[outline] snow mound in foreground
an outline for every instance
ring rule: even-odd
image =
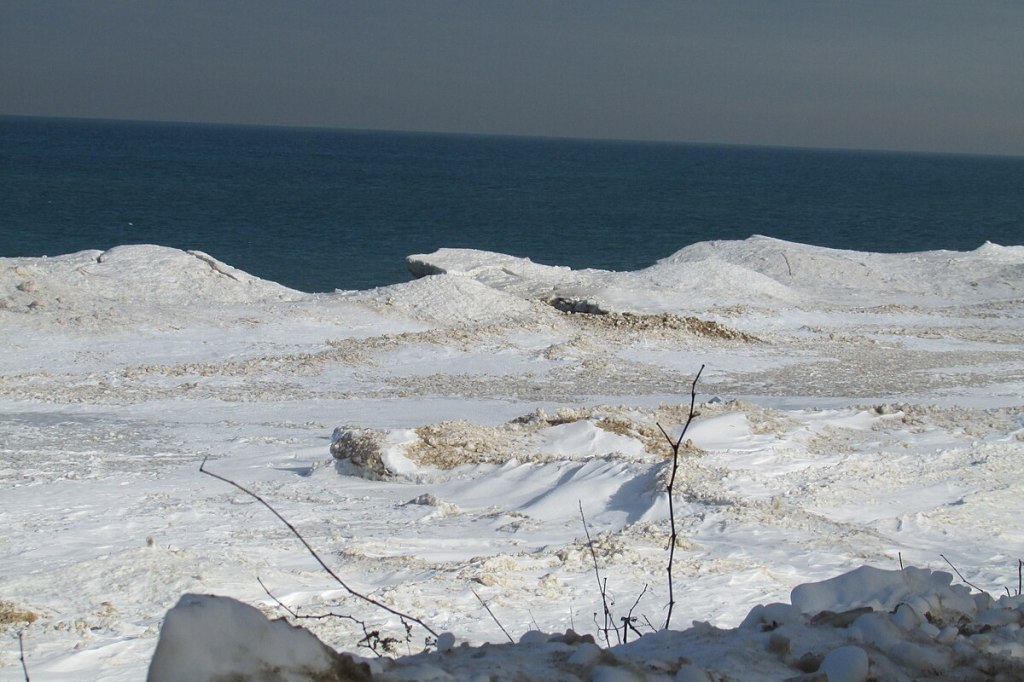
[[[457,645],[449,632],[438,637],[435,650],[394,659],[381,658],[360,663],[334,653],[303,629],[266,619],[258,610],[226,597],[186,595],[167,615],[149,673],[148,682],[209,682],[226,679],[261,679],[273,682],[308,680],[413,680],[540,679],[625,681],[646,680],[677,681],[735,679],[748,681],[792,679],[864,682],[869,679],[1018,680],[1024,661],[1024,596],[994,598],[985,593],[971,594],[966,586],[952,584],[951,574],[912,568],[894,572],[864,566],[840,577],[794,588],[792,604],[757,605],[738,628],[727,630],[696,621],[687,631],[655,631],[627,643],[602,650],[589,635],[526,633],[517,644],[472,646]]]
[[[249,679],[290,681],[313,680],[324,682],[370,680],[369,667],[331,649],[306,630],[289,624],[284,619],[268,620],[258,609],[229,598],[187,594],[168,612],[162,627],[160,639],[152,660],[147,679],[153,682],[198,682],[206,680]]]

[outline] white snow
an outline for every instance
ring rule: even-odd
[[[203,253],[140,245],[43,258],[0,259],[0,680],[23,680],[19,633],[33,680],[199,680],[227,674],[280,680],[370,670],[375,679],[807,680],[1022,679],[1024,600],[1018,593],[1024,453],[1024,248],[986,244],[973,251],[889,254],[843,251],[755,238],[693,245],[645,270],[619,273],[545,266],[505,255],[453,248],[409,258],[422,280],[368,291],[308,295],[250,276]],[[694,420],[683,441],[675,485],[676,540],[671,628],[663,631],[667,610],[669,447],[658,425],[676,438],[687,417],[692,381],[702,364]],[[197,470],[205,467],[253,490],[285,516],[353,590],[421,619],[440,637],[353,597],[327,575],[286,527],[252,497]],[[631,613],[636,631],[605,632],[595,557],[615,624]],[[279,621],[285,615],[330,647]],[[277,601],[300,615],[352,616],[293,619]]]

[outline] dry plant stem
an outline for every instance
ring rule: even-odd
[[[476,591],[471,588],[471,591],[477,599],[508,639],[510,643],[515,643],[514,640],[508,632],[497,618],[488,605],[479,595]]]
[[[674,606],[673,566],[677,535],[675,520],[673,496],[674,490],[674,483],[678,469],[679,459],[679,449],[695,414],[696,385],[706,365],[702,364],[691,385],[691,399],[688,417],[678,438],[673,440],[661,425],[656,424],[669,443],[673,454],[673,461],[670,478],[666,487],[668,498],[670,522],[669,555],[667,572],[669,599],[664,629],[669,628]]]
[[[622,643],[626,643],[628,639],[628,630],[632,630],[638,637],[643,636],[633,624],[637,619],[633,616],[633,612],[648,589],[648,585],[646,583],[643,589],[628,612],[626,616],[621,618],[623,625]]]
[[[1018,585],[1016,593],[1016,596],[1020,596],[1024,587],[1024,560],[1018,559]],[[1008,597],[1014,596],[1008,586],[1003,586],[1006,592]]]
[[[612,617],[607,600],[606,581],[602,581],[599,570],[596,552],[586,522],[581,500],[579,500],[579,507],[582,521],[593,562],[594,570],[602,600],[604,615],[604,627],[601,629],[607,646],[611,645],[609,640],[608,633],[611,628]]]
[[[294,619],[323,620],[329,618],[335,618],[352,621],[360,626],[364,632],[364,637],[359,644],[371,650],[379,658],[385,656],[378,649],[374,642],[380,641],[379,633],[368,629],[366,623],[349,615],[332,613],[320,614],[299,614],[279,600],[266,586],[258,576],[257,581],[271,599]]]
[[[363,627],[365,632],[366,625],[363,621],[359,620],[354,617],[349,615],[332,613],[318,614],[300,614],[281,602],[275,595],[274,596],[258,576],[257,581],[271,599],[294,619],[322,620],[330,618],[336,618],[351,621]]]
[[[25,682],[32,682],[29,678],[29,665],[25,661],[25,633],[19,631],[17,634],[17,646],[18,654],[22,660],[22,670],[25,674]]]
[[[206,458],[200,466],[200,472],[227,483],[258,501],[276,516],[298,539],[329,576],[351,595],[398,617],[404,621],[410,621],[419,625],[436,638],[437,634],[430,626],[420,619],[397,610],[370,597],[362,594],[350,587],[327,565],[294,526],[260,496],[234,481],[205,469]]]
[[[984,590],[966,580],[966,579],[956,567],[941,553],[940,556],[954,571],[961,580],[963,582],[969,586],[973,588],[979,592],[986,592]]]

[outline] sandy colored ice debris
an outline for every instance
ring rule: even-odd
[[[574,322],[590,328],[613,331],[643,332],[649,334],[679,332],[698,337],[749,343],[761,342],[759,338],[751,334],[730,328],[715,321],[703,319],[693,316],[682,316],[670,313],[648,314],[629,312],[612,312],[603,310],[595,304],[580,301],[568,303],[558,298],[552,305],[563,312],[569,314]]]
[[[0,632],[12,626],[21,626],[30,624],[34,622],[38,619],[38,614],[26,609],[21,608],[11,601],[4,600],[0,600]]]
[[[478,425],[467,421],[446,421],[438,424],[426,425],[415,430],[419,438],[407,451],[407,457],[422,465],[446,469],[468,463],[503,462],[510,458],[507,435],[501,432],[505,429]]]
[[[350,461],[364,472],[379,476],[397,473],[385,453],[406,460],[416,466],[447,469],[467,464],[503,464],[514,459],[521,462],[541,462],[555,459],[584,460],[599,456],[631,460],[670,456],[672,451],[668,441],[657,424],[662,424],[670,433],[686,420],[690,406],[663,405],[654,410],[602,405],[591,407],[561,407],[551,414],[539,408],[498,426],[481,425],[467,420],[453,420],[419,426],[413,430],[414,437],[402,442],[394,436],[397,432],[382,431],[378,432],[339,426],[332,437],[331,453],[337,459]],[[569,442],[556,452],[545,441],[555,437],[552,428],[585,423],[590,425],[575,448]],[[689,456],[705,454],[690,439],[681,442],[680,453]],[[595,434],[608,434],[604,448],[595,443]]]

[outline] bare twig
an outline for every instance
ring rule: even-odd
[[[607,582],[602,580],[599,570],[597,557],[586,521],[582,505],[582,501],[579,501],[579,506],[581,517],[593,563],[595,575],[598,583],[599,591],[602,601],[604,616],[604,626],[601,630],[605,639],[606,646],[610,646],[610,642],[608,634],[612,627],[613,618],[607,600]]]
[[[296,528],[273,507],[260,496],[232,480],[205,469],[205,457],[199,471],[226,483],[243,492],[259,502],[278,518],[296,537],[329,576],[351,595],[398,617],[404,622],[410,621],[419,625],[436,638],[437,634],[430,626],[420,619],[393,608],[373,598],[358,592],[345,583],[322,559]]]
[[[670,479],[666,487],[668,498],[670,522],[669,557],[667,571],[669,599],[664,629],[669,629],[674,603],[673,566],[677,535],[675,520],[673,496],[674,492],[674,483],[678,469],[679,461],[679,450],[688,429],[695,415],[696,385],[706,365],[702,364],[691,385],[691,401],[687,419],[678,438],[674,440],[660,424],[656,424],[667,440],[672,450],[673,460]]]
[[[531,609],[527,609],[531,619],[531,624],[534,630],[539,632],[541,630],[540,626],[535,617]]]
[[[387,653],[394,651],[394,645],[400,641],[396,638],[383,638],[378,630],[369,630],[366,623],[350,615],[333,613],[315,614],[299,614],[278,599],[266,586],[258,576],[257,581],[271,599],[294,619],[321,620],[332,618],[348,620],[360,626],[364,634],[358,645],[369,649],[379,657],[384,657],[382,650]],[[408,634],[408,624],[403,619],[406,629]]]
[[[379,658],[383,658],[385,654],[395,654],[397,645],[402,641],[394,637],[382,637],[380,630],[367,630],[364,626],[364,636],[357,644],[357,646],[369,649]],[[408,621],[401,621],[406,625],[407,635],[406,641],[408,641],[408,630],[409,626]]]
[[[954,571],[957,575],[964,583],[980,592],[984,592],[986,591],[968,581],[954,565],[941,553],[940,556]]]
[[[266,593],[276,604],[287,612],[294,618],[299,618],[300,616],[294,611],[282,602],[274,595],[270,591],[257,575],[257,581]]]
[[[270,599],[283,608],[295,619],[301,616],[290,608],[280,599],[274,597],[272,592],[265,586],[257,575],[256,581]]]
[[[23,639],[23,632],[19,630],[18,634],[20,661],[23,669],[25,682],[30,682],[29,672],[27,666],[25,655]]]
[[[1016,596],[1020,596],[1024,587],[1024,560],[1018,559],[1018,585],[1016,593]],[[1008,597],[1014,596],[1008,586],[1003,586],[1006,592]]]
[[[626,643],[628,636],[628,630],[632,630],[638,637],[643,635],[634,625],[636,621],[636,617],[633,616],[633,612],[648,589],[648,585],[646,583],[641,592],[628,612],[626,616],[621,618],[623,625],[622,643]]]
[[[508,639],[510,643],[515,643],[512,637],[497,618],[486,602],[484,601],[476,591],[471,588],[471,591],[477,599]]]
[[[288,613],[293,619],[324,620],[330,618],[334,618],[351,621],[361,626],[365,630],[366,624],[362,621],[350,615],[330,612],[321,614],[300,614],[279,600],[266,586],[258,576],[257,581],[267,594],[277,605]]]

